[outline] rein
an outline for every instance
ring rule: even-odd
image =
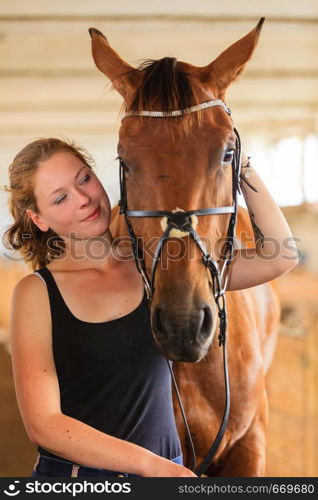
[[[223,355],[225,390],[225,408],[221,424],[212,446],[201,464],[196,468],[196,456],[192,439],[172,368],[167,360],[190,445],[192,452],[192,464],[191,469],[197,476],[201,476],[207,469],[211,463],[218,449],[224,435],[229,418],[230,408],[230,393],[227,358],[226,343],[227,313],[225,293],[228,279],[229,266],[233,258],[233,249],[237,218],[237,194],[240,190],[239,184],[241,165],[241,143],[238,131],[234,129],[236,137],[236,148],[232,163],[232,187],[233,205],[225,207],[219,207],[207,208],[185,211],[178,209],[174,211],[130,210],[128,208],[124,163],[120,158],[120,198],[119,202],[120,214],[124,214],[132,245],[133,252],[137,268],[141,274],[144,281],[147,297],[149,301],[153,299],[155,275],[163,246],[169,237],[170,231],[176,229],[190,235],[202,253],[202,261],[210,273],[213,287],[214,299],[218,308],[219,324],[219,346],[223,346]],[[225,245],[222,251],[223,264],[222,269],[206,250],[205,246],[200,237],[193,226],[193,216],[215,215],[231,213]],[[167,226],[160,238],[155,251],[150,278],[148,277],[143,256],[141,257],[136,235],[130,222],[130,218],[139,218],[143,217],[167,217]],[[228,115],[232,113],[223,101],[217,99],[205,102],[189,108],[169,112],[159,111],[128,111],[124,114],[123,119],[129,116],[139,116],[159,118],[180,116],[215,106],[221,106]]]

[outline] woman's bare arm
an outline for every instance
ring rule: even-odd
[[[12,304],[11,333],[13,370],[18,403],[23,421],[30,440],[36,444],[68,460],[83,465],[146,476],[188,477],[194,475],[191,471],[155,454],[144,448],[106,434],[74,418],[65,415],[61,412],[59,387],[52,350],[51,319],[49,301],[45,284],[36,275],[29,275],[18,284],[14,292]]]
[[[282,212],[270,194],[265,185],[255,170],[251,166],[248,170],[251,175],[246,179],[257,191],[256,193],[246,182],[241,182],[241,187],[247,206],[254,233],[254,237],[256,244],[255,248],[245,249],[235,249],[234,254],[234,259],[229,268],[229,274],[227,290],[237,290],[252,287],[274,279],[294,268],[299,262],[298,252],[293,235]]]

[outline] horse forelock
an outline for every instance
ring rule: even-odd
[[[126,111],[137,111],[135,112],[158,110],[166,112],[185,109],[196,105],[200,103],[197,92],[192,83],[188,72],[178,63],[177,59],[170,57],[166,57],[158,60],[148,59],[142,62],[136,70],[142,75],[139,85],[136,89],[131,102],[126,107]],[[177,120],[183,132],[188,132],[194,123],[199,126],[202,124],[202,112],[198,112],[184,115],[180,117],[165,120],[167,126]]]

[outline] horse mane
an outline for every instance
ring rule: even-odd
[[[135,92],[132,102],[129,107],[129,110],[140,112],[144,110],[158,110],[168,112],[176,110],[181,110],[200,104],[196,95],[193,89],[187,72],[181,69],[176,58],[167,57],[158,60],[148,59],[142,62],[135,71],[140,71],[143,75],[141,83]],[[194,121],[200,125],[201,119],[201,112],[195,112],[197,113],[185,114],[178,118],[168,118],[165,122],[171,123],[171,120],[181,120],[180,125],[184,132],[189,132]]]

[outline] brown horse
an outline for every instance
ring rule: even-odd
[[[229,155],[234,140],[232,120],[221,107],[212,107],[198,112],[171,118],[164,118],[129,116],[123,120],[119,134],[118,154],[124,163],[129,210],[173,210],[180,206],[185,211],[207,207],[228,206],[232,204],[232,175],[229,168],[224,168],[224,155]],[[217,312],[206,267],[202,263],[202,255],[189,234],[182,237],[174,237],[162,248],[161,261],[155,275],[155,291],[151,305],[151,317],[155,339],[166,357],[176,361],[174,369],[199,461],[206,455],[219,427],[224,408],[224,388],[222,354],[215,333],[218,322]],[[265,434],[267,415],[267,403],[265,377],[274,349],[279,313],[278,301],[272,282],[249,289],[226,292],[228,308],[228,350],[231,391],[231,413],[226,432],[207,474],[213,476],[262,476],[265,472]],[[263,19],[254,30],[224,51],[219,57],[205,67],[198,67],[170,58],[146,62],[136,70],[121,59],[98,30],[91,29],[93,57],[97,66],[110,80],[124,98],[126,110],[159,110],[167,112],[191,107],[213,99],[224,99],[226,89],[242,70],[255,49]],[[229,214],[201,216],[196,230],[204,241],[215,260],[220,261],[220,252],[216,243],[226,236],[229,220]],[[131,220],[136,237],[142,238],[144,248],[163,234],[160,219],[148,218]],[[236,236],[242,243],[243,235],[253,236],[247,212],[240,208]],[[176,417],[186,465],[190,464],[189,448],[179,410],[175,404]],[[115,209],[111,229],[115,237],[128,233],[123,218]],[[145,251],[145,269],[150,275],[153,253]],[[180,239],[186,251],[180,256]]]

